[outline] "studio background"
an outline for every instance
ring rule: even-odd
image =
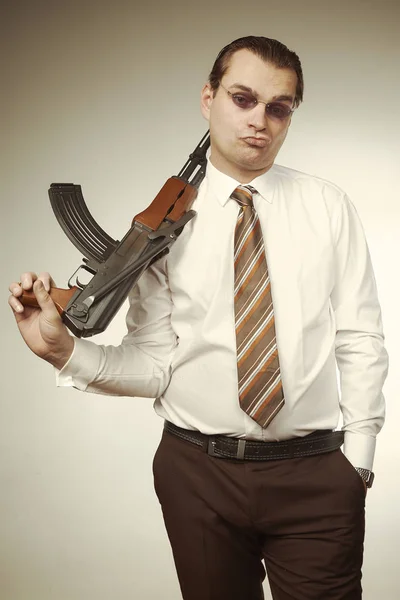
[[[111,236],[121,240],[133,216],[148,205],[168,177],[177,173],[207,128],[199,112],[199,93],[219,49],[242,35],[263,35],[279,39],[301,56],[305,78],[305,102],[294,115],[288,138],[276,162],[334,181],[349,193],[364,224],[377,280],[391,370],[384,390],[387,401],[387,422],[379,438],[375,462],[376,482],[367,499],[367,526],[363,584],[365,600],[395,600],[399,597],[398,556],[400,489],[398,475],[400,460],[398,423],[400,419],[398,354],[399,320],[397,303],[400,211],[398,206],[399,120],[400,6],[398,1],[260,1],[144,2],[79,0],[10,0],[2,6],[1,180],[2,270],[3,300],[1,308],[2,342],[0,416],[0,600],[179,599],[180,593],[158,501],[153,491],[151,465],[162,427],[149,399],[101,397],[55,387],[53,369],[30,353],[20,338],[6,300],[8,284],[26,270],[51,272],[61,288],[81,262],[81,256],[63,233],[52,212],[46,191],[53,180],[80,183],[93,216]],[[124,309],[96,342],[118,344],[124,332]]]

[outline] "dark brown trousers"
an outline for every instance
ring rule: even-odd
[[[361,572],[363,548],[365,491],[361,478],[339,449],[319,456],[257,462],[230,460],[211,457],[200,447],[164,432],[154,459],[154,476],[156,492],[160,501],[184,600],[260,600],[264,598],[262,586],[266,570],[274,600],[359,600],[361,596]]]

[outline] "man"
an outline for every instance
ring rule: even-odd
[[[102,347],[85,340],[72,340],[47,293],[52,283],[49,275],[23,274],[20,284],[12,283],[10,302],[24,340],[34,352],[58,368],[58,383],[97,393],[156,397],[155,408],[167,425],[154,461],[155,488],[161,503],[184,600],[232,599],[261,600],[266,567],[274,600],[355,600],[360,598],[366,486],[371,486],[375,438],[383,423],[383,385],[387,371],[379,304],[367,245],[357,213],[345,194],[331,183],[273,164],[287,134],[293,112],[302,100],[303,78],[299,58],[278,41],[252,36],[234,41],[220,52],[201,95],[201,112],[210,124],[211,150],[206,176],[195,203],[196,217],[187,225],[169,255],[151,266],[131,292],[126,335],[119,347]],[[41,309],[23,308],[17,297],[33,287]],[[344,422],[344,454],[340,449],[342,433],[334,431],[341,410]],[[339,398],[336,379],[336,362],[341,376]]]

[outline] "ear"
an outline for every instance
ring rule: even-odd
[[[202,89],[201,94],[201,112],[203,116],[206,120],[209,120],[210,114],[210,110],[214,97],[214,93],[210,85],[210,83],[206,83]]]

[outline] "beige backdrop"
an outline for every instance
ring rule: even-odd
[[[81,182],[90,211],[112,236],[119,238],[127,231],[132,216],[148,205],[168,176],[176,174],[207,128],[199,113],[199,92],[219,48],[238,36],[253,34],[278,38],[300,54],[306,75],[305,102],[297,112],[278,162],[334,181],[349,192],[365,225],[379,288],[392,371],[385,388],[389,417],[379,440],[375,464],[376,485],[368,495],[364,587],[366,600],[399,598],[398,555],[400,489],[398,475],[400,456],[396,418],[400,421],[398,352],[399,324],[397,305],[400,210],[398,174],[399,148],[399,0],[273,1],[130,2],[93,0],[15,0],[2,7],[2,160],[1,206],[3,271],[1,412],[0,419],[0,600],[126,600],[134,598],[176,600],[180,595],[159,506],[152,489],[151,463],[162,425],[147,399],[94,397],[70,389],[55,389],[52,368],[29,353],[20,339],[6,303],[6,286],[24,270],[49,270],[62,288],[82,258],[63,234],[52,213],[46,190],[52,181]],[[124,330],[123,310],[99,341],[118,344]]]

